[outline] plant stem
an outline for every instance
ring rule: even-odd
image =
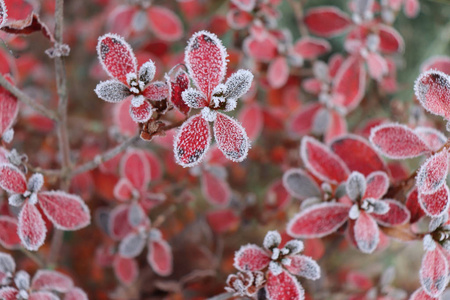
[[[303,21],[304,15],[302,4],[300,1],[296,0],[288,0],[288,1],[292,8],[297,22],[298,28],[300,32],[301,36],[308,36],[309,34],[308,30]]]
[[[36,263],[40,268],[44,267],[44,263],[41,258],[36,254],[33,253],[29,251],[24,248],[20,248],[21,252],[25,254],[25,255]]]

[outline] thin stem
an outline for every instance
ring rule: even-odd
[[[302,36],[308,36],[309,34],[308,30],[305,25],[303,21],[304,15],[302,4],[300,1],[296,0],[288,0],[289,3],[293,9],[294,14],[296,19],[299,30]]]
[[[42,259],[38,255],[31,252],[24,248],[20,248],[20,251],[24,254],[29,258],[35,262],[40,268],[42,268],[44,267],[44,263]]]
[[[2,86],[12,94],[20,101],[28,105],[41,114],[57,122],[58,121],[58,117],[53,111],[49,110],[37,102],[8,81],[4,76],[3,74],[0,74],[0,85]]]

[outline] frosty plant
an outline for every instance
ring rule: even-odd
[[[280,246],[282,241],[281,236],[277,231],[269,231],[264,239],[263,245],[264,249],[254,244],[250,244],[243,246],[235,253],[234,260],[234,266],[241,272],[237,275],[230,275],[227,281],[228,285],[227,290],[240,296],[246,296],[250,297],[255,296],[257,291],[254,287],[260,288],[264,285],[268,299],[296,299],[300,300],[304,299],[304,291],[295,276],[299,276],[314,280],[320,279],[320,268],[318,264],[309,257],[299,254],[303,249],[303,243],[298,240],[292,240]],[[262,276],[261,271],[266,275]]]
[[[244,129],[235,119],[217,111],[221,110],[227,112],[234,110],[237,104],[237,100],[249,90],[254,76],[248,70],[240,70],[232,74],[224,84],[222,82],[226,74],[227,54],[226,50],[216,35],[205,31],[201,31],[194,34],[189,41],[185,51],[185,64],[196,88],[189,88],[182,93],[183,101],[190,107],[194,109],[201,109],[201,112],[188,119],[181,127],[175,139],[174,146],[176,162],[185,167],[194,166],[202,160],[208,149],[211,141],[211,131],[208,122],[214,122],[214,136],[219,148],[228,159],[238,162],[243,161],[246,157],[250,146],[250,142]]]

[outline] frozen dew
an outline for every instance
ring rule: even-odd
[[[115,103],[119,102],[131,95],[131,93],[128,87],[122,83],[116,80],[110,80],[104,81],[99,83],[94,90],[98,97],[103,100],[108,102]]]
[[[281,235],[277,232],[279,231],[269,231],[266,235],[264,239],[263,244],[264,248],[268,249],[272,249],[278,246],[281,242]]]

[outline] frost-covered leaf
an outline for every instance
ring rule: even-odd
[[[315,59],[320,56],[330,51],[331,50],[331,46],[327,40],[309,37],[303,37],[295,43],[294,47],[294,51],[305,59]]]
[[[276,275],[272,272],[269,272],[267,276],[266,286],[265,286],[267,298],[270,300],[291,300],[289,299],[304,300],[304,290],[295,277],[291,275],[286,271],[283,270],[280,274]]]
[[[346,191],[348,196],[351,200],[355,201],[359,199],[365,194],[366,188],[366,180],[363,174],[362,174],[358,172],[352,172],[348,178],[346,184]]]
[[[366,59],[368,67],[370,77],[378,81],[380,81],[383,77],[384,76],[388,74],[388,65],[386,60],[379,54],[375,52],[371,52],[367,55]]]
[[[425,292],[422,288],[421,288],[417,290],[410,296],[409,300],[439,300],[439,298],[433,297],[432,297]]]
[[[318,112],[322,109],[322,105],[314,103],[306,106],[305,108],[302,107],[299,112],[295,113],[291,121],[290,122],[289,127],[290,131],[291,131],[297,135],[304,135],[310,133],[314,119]]]
[[[436,70],[442,72],[446,74],[450,74],[450,56],[440,55],[436,56],[431,57],[424,62],[421,67],[421,71],[424,72],[431,70]]]
[[[181,95],[184,102],[188,107],[197,109],[200,108],[207,106],[207,100],[204,95],[203,93],[198,90],[191,88],[187,88],[189,89],[184,90]]]
[[[350,19],[344,12],[333,6],[323,6],[308,10],[305,16],[304,21],[309,30],[313,33],[317,35],[325,37],[329,37],[337,35],[341,33],[347,29],[352,23]]]
[[[113,193],[115,198],[120,201],[124,201],[131,200],[133,196],[134,187],[132,183],[126,178],[121,178],[116,184],[114,187]]]
[[[412,158],[423,154],[429,151],[427,144],[412,130],[404,125],[396,124],[387,124],[383,125],[379,125],[371,130],[370,141],[377,150],[388,158],[397,159]]]
[[[149,183],[150,182],[151,172],[150,166],[145,154],[142,150],[133,149],[129,149],[121,159],[120,168],[120,173],[121,177],[127,178],[138,191],[144,191]]]
[[[109,216],[108,225],[108,231],[111,237],[115,240],[120,240],[124,238],[127,234],[133,230],[132,226],[130,225],[128,221],[129,209],[129,205],[117,205],[111,212]]]
[[[205,96],[210,100],[214,88],[222,82],[226,72],[226,61],[227,53],[225,48],[215,34],[205,31],[201,31],[194,34],[189,41],[185,51],[185,62],[189,73],[198,89],[202,91]]]
[[[10,193],[23,194],[27,189],[27,184],[25,176],[20,169],[15,166],[11,164],[2,164],[0,167],[0,187]]]
[[[416,186],[418,187],[419,193],[424,194],[432,194],[436,192],[445,182],[448,173],[449,165],[449,156],[448,151],[445,147],[443,150],[435,154],[426,160],[422,165],[419,170],[417,174],[416,181]]]
[[[419,204],[417,188],[412,189],[407,195],[406,206],[411,215],[410,218],[411,223],[415,223],[416,222],[422,217],[426,214],[425,213],[421,207],[421,205]]]
[[[151,83],[146,87],[142,93],[144,97],[151,100],[158,101],[162,100],[167,98],[169,94],[169,89],[168,85],[164,82],[160,81],[156,81]]]
[[[300,148],[300,155],[307,169],[312,172],[315,176],[324,181],[329,181],[335,183],[339,183],[346,180],[349,172],[343,161],[335,154],[330,151],[328,147],[311,137],[305,136],[302,140]]]
[[[434,114],[439,115],[450,121],[450,81],[449,76],[439,71],[432,70],[422,73],[415,82],[415,87],[414,87],[416,96],[419,100],[425,109]]]
[[[167,276],[171,274],[173,269],[173,262],[172,251],[170,246],[165,240],[161,239],[150,239],[148,246],[148,251],[147,260],[150,265],[154,271],[156,273],[161,276]]]
[[[0,288],[0,299],[9,300],[16,300],[19,292],[17,289],[10,287],[4,287]]]
[[[72,289],[74,285],[71,278],[61,273],[56,271],[46,270],[39,270],[34,276],[31,284],[31,288],[35,290],[50,290],[62,293],[65,293]]]
[[[284,266],[287,270],[294,275],[304,277],[312,280],[316,280],[320,278],[320,268],[316,261],[309,257],[302,255],[293,255],[289,257],[291,263]]]
[[[424,255],[419,273],[421,283],[422,287],[427,294],[433,297],[437,297],[441,295],[448,283],[449,282],[448,271],[449,266],[446,258],[439,247],[435,247],[434,250],[428,251]]]
[[[23,206],[19,214],[18,219],[18,234],[24,247],[29,250],[36,251],[44,243],[46,235],[47,230],[43,219],[40,213],[35,205],[26,202]]]
[[[298,198],[302,200],[313,197],[320,197],[321,193],[320,189],[316,182],[304,171],[301,169],[289,169],[284,173],[283,178],[283,184],[287,191],[294,197]]]
[[[73,289],[66,293],[64,297],[64,300],[88,300],[87,294],[81,289],[79,288],[73,288]]]
[[[145,218],[146,218],[146,214],[141,206],[137,202],[133,202],[130,206],[128,216],[128,220],[131,226],[136,227],[144,222]]]
[[[281,242],[281,235],[277,232],[279,231],[268,231],[264,239],[263,244],[264,248],[269,249],[267,250],[277,247]]]
[[[261,270],[269,265],[271,259],[269,253],[257,246],[252,244],[249,244],[241,247],[239,250],[235,252],[234,261],[234,267],[241,271],[256,271]]]
[[[60,298],[58,296],[51,292],[43,291],[38,291],[30,294],[28,300],[60,300]]]
[[[82,199],[78,196],[60,191],[51,191],[47,192],[42,192],[38,194],[39,204],[45,214],[59,230],[77,230],[85,227],[90,224],[90,213],[89,209]]]
[[[16,219],[8,216],[0,216],[0,245],[7,249],[16,249],[20,244],[20,239],[17,233],[18,229],[18,224]]]
[[[137,74],[137,63],[136,58],[129,44],[121,37],[115,34],[108,33],[99,38],[97,46],[97,51],[99,59],[103,67],[111,77],[113,77],[125,84],[127,84],[127,74],[133,73]]]
[[[199,163],[203,158],[209,147],[211,139],[211,131],[208,122],[203,118],[201,114],[197,114],[188,119],[180,128],[175,138],[174,145],[174,151],[176,162],[184,167],[191,167]]]
[[[4,25],[8,17],[7,8],[4,1],[0,1],[0,28]]]
[[[186,115],[189,113],[190,108],[184,101],[182,97],[182,93],[187,90],[190,85],[190,80],[188,74],[183,70],[179,70],[176,75],[174,80],[171,80],[169,76],[166,77],[167,84],[169,88],[169,99],[172,104],[182,113]]]
[[[398,201],[389,199],[379,201],[389,205],[389,209],[386,213],[382,214],[376,214],[376,211],[370,215],[381,225],[389,227],[390,226],[395,226],[404,224],[409,221],[410,217],[410,213],[408,209],[403,204]]]
[[[133,258],[139,255],[145,247],[146,241],[145,237],[138,233],[133,232],[124,237],[119,246],[119,252],[122,257],[129,258]]]
[[[376,248],[379,242],[379,231],[378,226],[376,222],[370,215],[363,211],[361,211],[360,215],[355,222],[353,230],[354,232],[354,238],[356,242],[358,247],[362,252],[367,253],[372,253]]]
[[[239,216],[231,209],[227,208],[213,211],[207,213],[206,218],[208,223],[211,228],[215,233],[220,234],[231,231],[237,228],[241,220]]]
[[[30,285],[30,275],[26,272],[22,270],[16,273],[14,278],[14,282],[18,289],[22,290],[25,289],[25,290],[29,289]]]
[[[261,108],[258,103],[254,103],[249,105],[244,106],[240,111],[238,119],[241,123],[245,130],[250,140],[255,140],[261,133],[264,123],[263,117],[263,113]]]
[[[270,63],[267,73],[267,79],[271,87],[276,89],[280,88],[285,85],[289,77],[289,67],[286,58],[282,56],[279,56]]]
[[[386,193],[389,187],[389,179],[386,173],[378,171],[371,173],[366,179],[367,186],[366,191],[364,195],[364,198],[368,198],[379,199]]]
[[[256,4],[256,0],[231,0],[231,2],[237,6],[241,10],[249,12],[253,10]]]
[[[126,85],[117,80],[113,79],[111,80],[103,81],[98,84],[94,90],[98,97],[103,100],[108,102],[115,103],[119,102],[125,99],[131,95],[131,93]]]
[[[133,283],[137,278],[138,276],[139,268],[137,262],[133,259],[124,258],[118,255],[114,258],[113,265],[114,272],[119,281],[125,285],[129,285]]]
[[[143,102],[140,106],[136,107],[132,105],[129,106],[129,113],[132,120],[137,123],[144,123],[148,121],[151,117],[153,112],[153,108],[151,104],[147,101],[143,101]]]
[[[7,273],[14,273],[16,268],[16,265],[14,260],[10,254],[0,252],[0,273],[6,274]]]
[[[147,11],[148,21],[151,29],[155,34],[159,38],[166,41],[175,41],[181,38],[183,34],[183,27],[181,21],[177,15],[173,12],[165,7],[156,5],[152,5]]]
[[[254,76],[250,71],[241,69],[236,72],[230,75],[225,84],[226,88],[224,95],[225,98],[230,98],[237,99],[247,93],[251,86]]]
[[[398,52],[402,52],[404,49],[404,42],[402,36],[391,26],[386,25],[382,24],[378,24],[377,29],[378,29],[379,45],[378,47],[381,52],[388,54],[390,54]]]
[[[214,123],[214,136],[219,148],[226,157],[231,160],[235,162],[240,162],[244,160],[247,156],[250,146],[250,142],[244,129],[237,121],[230,117],[226,115],[221,113],[217,113],[217,117]]]
[[[202,187],[202,192],[205,198],[211,203],[215,205],[223,206],[228,204],[231,199],[231,190],[227,182],[222,178],[220,178],[213,173],[207,170],[203,170],[201,177]]]
[[[19,109],[17,98],[8,91],[2,87],[0,87],[0,135],[4,135],[12,126],[17,116]],[[8,75],[6,75],[5,78],[12,83],[12,81]],[[0,21],[1,19],[1,11],[0,12]],[[1,0],[0,3],[4,3]],[[0,8],[1,9],[1,4]]]
[[[328,235],[334,232],[347,221],[351,206],[338,203],[323,203],[309,207],[296,214],[289,222],[287,226],[287,232],[290,236],[298,238],[316,238]]]
[[[44,179],[43,175],[39,173],[34,173],[29,179],[27,184],[27,188],[29,192],[35,193],[39,191],[42,187],[44,183]]]
[[[152,81],[155,75],[156,71],[155,63],[150,59],[141,66],[139,70],[139,81],[143,82],[146,86],[150,81]]]
[[[440,150],[444,145],[447,141],[447,137],[441,132],[433,128],[429,127],[416,127],[413,131],[419,135],[424,141],[431,150],[436,151]]]
[[[438,189],[435,193],[431,194],[423,194],[419,193],[418,196],[419,203],[421,207],[428,216],[435,217],[439,216],[448,211],[449,203],[449,189],[447,184],[443,184],[440,189]]]

